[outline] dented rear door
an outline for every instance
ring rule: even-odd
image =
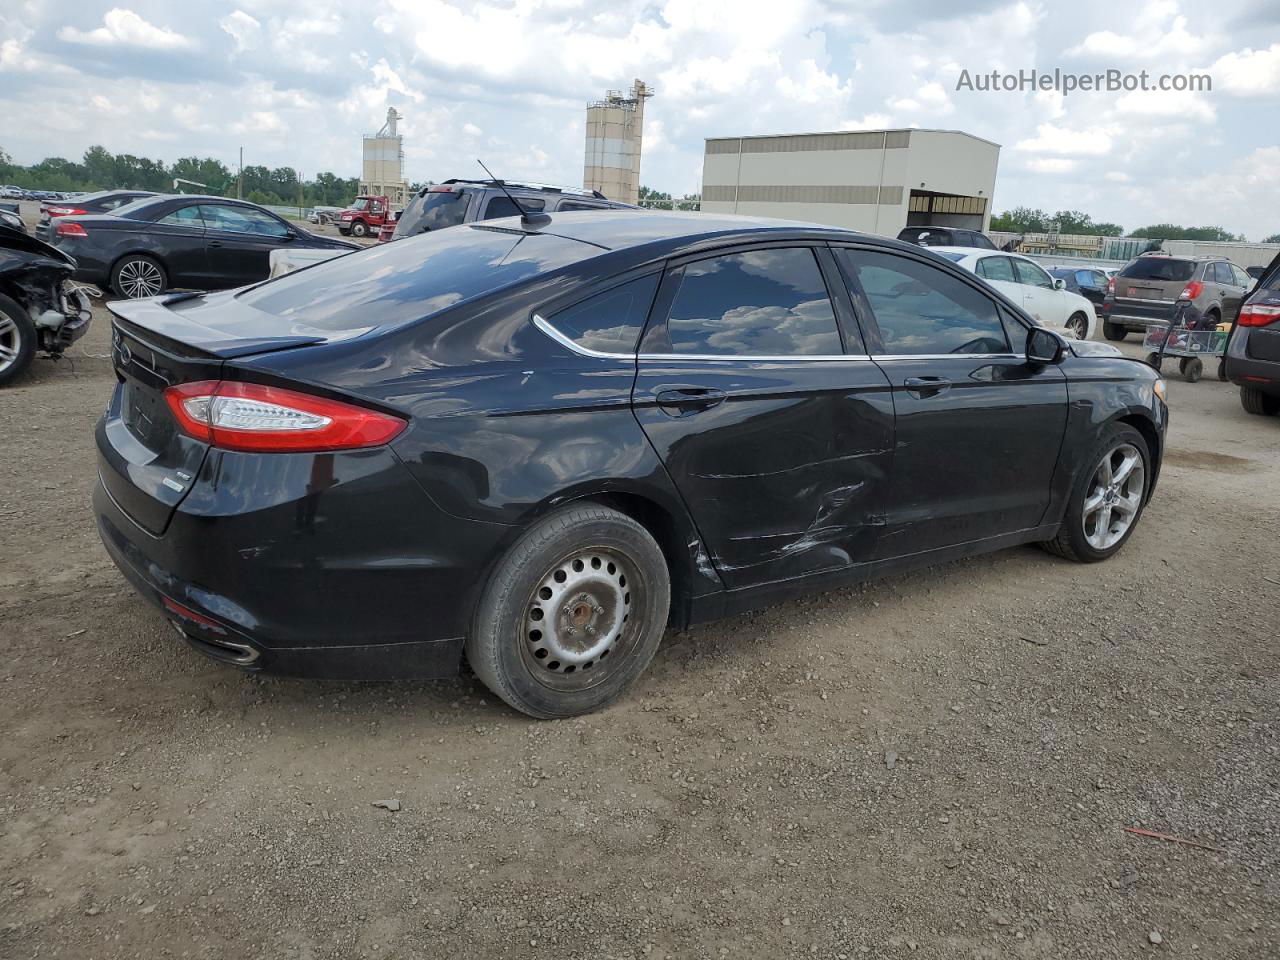
[[[885,486],[893,447],[894,421],[890,383],[877,365],[859,354],[860,338],[846,354],[820,267],[826,252],[802,247],[765,247],[678,263],[666,272],[641,348],[633,400],[634,412],[684,498],[719,574],[731,589],[865,563],[873,557],[881,525]]]

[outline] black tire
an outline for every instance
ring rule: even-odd
[[[1084,313],[1078,312],[1070,316],[1067,322],[1067,326],[1072,329],[1078,340],[1088,340],[1088,318]]]
[[[111,276],[111,287],[121,298],[134,299],[159,295],[168,289],[169,281],[163,265],[153,257],[141,254],[129,254],[119,260],[113,268]]]
[[[6,385],[21,375],[29,367],[35,352],[37,340],[37,332],[28,311],[9,297],[0,294],[0,386]]]
[[[1151,477],[1150,451],[1141,433],[1127,424],[1113,422],[1104,429],[1087,456],[1080,461],[1083,465],[1075,480],[1059,532],[1054,538],[1041,544],[1049,552],[1072,561],[1086,563],[1100,562],[1112,556],[1125,544],[1140,521],[1144,510]],[[1086,536],[1083,516],[1085,501],[1096,471],[1105,454],[1124,445],[1131,445],[1141,456],[1143,472],[1143,489],[1140,504],[1128,527],[1117,541],[1101,550],[1089,542]]]
[[[1199,358],[1195,357],[1185,358],[1180,362],[1180,372],[1186,381],[1192,383],[1198,382],[1201,378],[1203,371],[1203,363]]]
[[[350,230],[339,227],[338,230],[341,236],[350,236]]]
[[[1105,339],[1109,341],[1120,342],[1126,339],[1128,331],[1123,325],[1113,323],[1105,320],[1103,326],[1103,331]]]
[[[1219,381],[1226,382],[1228,381],[1226,358],[1224,356],[1219,362],[1217,366],[1217,377]]]
[[[543,720],[594,712],[615,699],[639,677],[654,657],[666,625],[670,600],[669,572],[662,551],[646,529],[630,517],[597,503],[570,504],[537,522],[517,540],[497,564],[481,596],[465,648],[469,666],[492,692],[518,711]],[[552,593],[557,583],[563,584],[563,594]]]
[[[1163,358],[1158,352],[1151,352],[1145,356],[1145,362],[1152,367],[1158,372],[1161,370]]]
[[[1269,416],[1280,414],[1280,398],[1268,395],[1257,388],[1249,386],[1240,386],[1240,396],[1242,405],[1246,412],[1256,415]]]
[[[362,221],[356,221],[352,223],[351,231],[351,235],[357,238],[362,238],[366,237],[369,231],[367,225]]]

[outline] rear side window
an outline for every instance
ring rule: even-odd
[[[488,201],[484,214],[481,218],[486,220],[512,216],[520,216],[522,212],[510,199],[504,196],[495,196]],[[520,207],[529,212],[542,211],[545,206],[545,201],[537,198],[523,198],[518,198]]]
[[[564,200],[559,204],[558,211],[565,211],[601,210],[607,208],[601,205],[569,200]]]
[[[284,335],[302,330],[340,331],[353,336],[377,327],[390,328],[432,316],[456,304],[582,260],[599,251],[583,243],[546,234],[528,234],[489,227],[466,226],[370,247],[249,288],[237,295],[244,303],[279,319],[275,323],[263,322],[261,336]]]
[[[1247,287],[1251,286],[1253,281],[1246,272],[1234,264],[1230,264],[1229,266],[1232,273],[1235,285]]]
[[[971,246],[984,249],[996,249],[995,244],[982,233],[972,232],[968,235],[971,239]]]
[[[813,251],[807,248],[770,248],[709,258],[679,267],[678,288],[669,311],[666,327],[672,351],[679,354],[741,356],[835,356],[843,353],[834,311]]]
[[[584,349],[606,353],[634,354],[656,291],[659,275],[655,274],[625,283],[574,305],[547,318],[557,331]]]
[[[884,341],[884,354],[906,356],[958,354],[993,354],[1010,352],[1005,330],[993,301],[963,281],[935,267],[907,257],[845,248],[836,253],[842,265],[860,287]]]
[[[1196,262],[1165,257],[1140,257],[1127,265],[1121,270],[1119,276],[1128,279],[1146,279],[1160,281],[1185,282],[1191,279],[1196,267]]]

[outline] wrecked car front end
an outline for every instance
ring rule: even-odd
[[[0,224],[0,385],[4,385],[21,374],[38,352],[56,359],[73,343],[87,332],[92,316],[87,291],[71,282],[76,266],[74,259],[42,241]]]

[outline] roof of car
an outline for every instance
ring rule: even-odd
[[[865,235],[835,227],[803,222],[759,217],[705,214],[696,212],[650,211],[631,209],[606,210],[553,213],[537,225],[523,226],[521,218],[515,217],[479,222],[467,225],[474,229],[495,228],[550,234],[580,241],[608,250],[618,250],[666,241],[687,243],[717,238],[809,235],[861,237]]]
[[[983,247],[973,247],[942,245],[932,245],[922,248],[934,252],[953,253],[967,255],[980,255],[989,256],[996,255],[1017,257],[1023,259],[1031,259],[1020,254]]]

